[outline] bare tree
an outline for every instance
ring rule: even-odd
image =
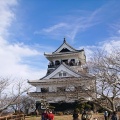
[[[12,105],[13,104],[14,104],[17,99],[18,101],[21,99],[19,99],[21,95],[25,94],[30,88],[31,87],[27,86],[26,82],[21,80],[22,81],[13,82],[15,81],[11,82],[11,80],[7,78],[8,79],[2,78],[0,78],[0,114],[2,114],[2,112]]]
[[[88,66],[90,73],[95,77],[96,81],[96,98],[93,98],[93,102],[103,108],[111,112],[116,110],[116,98],[117,100],[120,96],[120,50],[114,50],[113,52],[108,54],[109,53],[101,52],[99,51],[95,53],[94,57],[89,61]],[[88,95],[92,97],[90,94]]]
[[[12,105],[9,106],[14,110],[15,113],[19,112],[23,112],[23,113],[27,114],[32,111],[35,111],[35,99],[31,97],[30,97],[27,95],[22,95],[20,96],[16,99]]]
[[[5,103],[9,101],[5,101],[7,97],[7,95],[5,91],[9,85],[9,79],[6,79],[1,77],[0,80],[0,112],[1,112],[3,108],[4,110],[7,106],[5,106],[7,104]],[[4,105],[4,108],[3,107]]]

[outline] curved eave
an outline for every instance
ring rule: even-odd
[[[48,57],[59,56],[72,55],[74,53],[78,53],[78,54],[82,52],[83,51],[85,50],[83,49],[81,50],[69,52],[63,52],[59,53],[49,54],[44,53],[45,56]]]
[[[77,82],[77,84],[81,82],[82,78],[81,80],[81,77],[64,77],[62,78],[58,79],[60,78],[50,79],[46,79],[34,81],[29,81],[27,82],[33,86],[44,85],[49,85],[47,86],[51,85],[56,84],[56,85],[61,84],[66,84],[66,81]]]
[[[33,81],[28,81],[28,83],[34,86],[37,86],[42,84],[51,83],[55,81],[56,80],[50,80],[52,79],[46,80],[48,79],[44,80],[33,80],[35,81],[31,80]]]
[[[38,83],[35,79],[35,81],[29,81],[28,79],[28,83],[33,86],[37,86],[37,82]]]

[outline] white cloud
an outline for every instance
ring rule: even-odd
[[[99,50],[104,51],[108,53],[110,53],[114,51],[115,50],[120,50],[120,38],[119,37],[115,37],[113,38],[109,38],[109,40],[105,40],[104,42],[98,43],[98,45],[94,46],[81,46],[80,49],[83,48],[85,49],[85,55],[86,53],[87,62],[91,57],[92,59],[92,57],[95,51],[96,53],[96,50]]]
[[[47,32],[47,33],[55,31],[55,30],[60,28],[63,27],[68,27],[68,25],[64,23],[60,23],[58,24],[53,26],[47,29],[43,29],[43,32]]]
[[[96,46],[80,46],[79,49],[83,49],[84,48],[87,61],[92,57],[94,52],[98,47]]]
[[[33,68],[27,64],[24,63],[24,58],[27,57],[34,57],[39,55],[40,57],[41,53],[34,49],[31,49],[31,47],[23,44],[24,43],[9,43],[9,36],[8,38],[9,32],[9,27],[11,27],[13,21],[14,23],[15,15],[12,9],[13,8],[18,4],[17,1],[18,0],[2,0],[4,1],[0,1],[0,36],[0,76],[2,77],[11,76],[13,78],[18,77],[16,78],[31,79],[37,79],[41,77],[45,74],[46,70],[40,70]]]
[[[32,69],[26,64],[24,64],[23,57],[27,57],[39,55],[41,54],[38,51],[34,50],[33,50],[27,46],[26,47],[23,43],[23,45],[16,44],[10,45],[12,44],[0,44],[0,59],[1,57],[0,61],[0,65],[1,67],[0,71],[1,75],[10,75],[16,77],[27,78],[35,77],[35,78],[39,76],[40,78],[40,71],[34,71],[34,69]]]
[[[111,51],[118,49],[120,49],[120,38],[118,36],[116,40],[116,37],[115,39],[113,38],[112,40],[108,41],[108,40],[104,42],[102,48],[109,53],[111,53]]]
[[[0,35],[3,35],[6,31],[7,33],[7,29],[11,24],[12,20],[15,19],[14,13],[10,10],[10,7],[17,5],[17,1],[15,0],[9,0],[11,1],[7,0],[1,0],[0,3]]]

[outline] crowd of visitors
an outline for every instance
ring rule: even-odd
[[[81,116],[81,119],[79,119],[79,112],[76,110],[74,110],[73,115],[73,120],[94,120],[92,119],[97,120],[96,118],[93,118],[91,111],[85,111],[85,109]],[[44,111],[41,115],[41,120],[54,120],[54,113],[53,115],[52,110],[44,110]],[[111,115],[108,111],[105,111],[104,114],[104,120],[120,120],[118,115],[117,112],[113,112]]]
[[[81,119],[79,119],[79,115],[77,111],[74,110],[73,115],[73,120],[100,120],[96,118],[93,118],[93,116],[91,112],[92,111],[85,111],[85,109],[81,116]],[[104,113],[104,120],[120,120],[118,115],[117,112],[114,111],[114,112],[110,114],[110,112],[106,111]]]

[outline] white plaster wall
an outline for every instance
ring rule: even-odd
[[[36,92],[41,92],[41,87],[40,86],[36,86]]]

